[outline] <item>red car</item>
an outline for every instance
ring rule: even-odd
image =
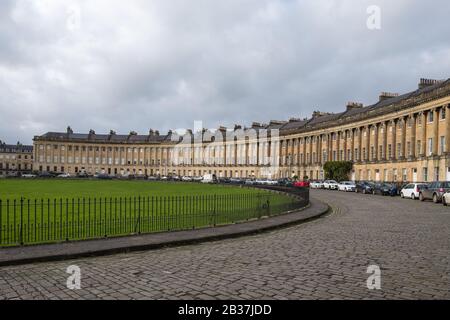
[[[309,188],[310,186],[310,182],[308,181],[298,181],[294,183],[294,187],[305,188]]]

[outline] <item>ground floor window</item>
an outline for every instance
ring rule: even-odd
[[[427,182],[428,180],[428,168],[424,167],[423,170],[423,182]]]
[[[439,172],[439,167],[435,167],[434,170],[434,181],[440,181]]]

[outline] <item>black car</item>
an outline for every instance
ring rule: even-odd
[[[55,176],[55,175],[49,172],[42,172],[38,174],[39,178],[54,178]]]
[[[287,187],[291,187],[293,186],[293,182],[290,179],[284,178],[278,180],[278,185],[281,186]]]
[[[373,194],[377,194],[385,196],[396,196],[398,192],[396,185],[387,183],[379,183],[375,184],[372,192]]]
[[[98,174],[96,178],[102,180],[112,180],[112,177],[110,175],[106,174],[101,173],[103,174]]]
[[[374,184],[365,181],[361,181],[356,184],[356,190],[354,190],[358,193],[368,194],[372,194],[374,189]]]
[[[87,178],[90,176],[85,172],[78,172],[76,176],[79,178]]]

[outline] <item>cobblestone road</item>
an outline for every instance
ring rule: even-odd
[[[94,299],[326,299],[334,298],[367,299],[389,298],[402,299],[450,299],[450,209],[430,203],[376,196],[313,190],[312,195],[329,203],[334,209],[333,213],[316,221],[285,229],[249,237],[160,250],[59,262],[0,268],[0,299],[69,299],[73,298]],[[82,271],[81,290],[70,290],[66,288],[67,273],[66,268],[70,265],[78,265]],[[367,290],[367,267],[372,264],[380,265],[382,290]]]

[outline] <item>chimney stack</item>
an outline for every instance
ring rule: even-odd
[[[439,80],[431,79],[421,78],[419,83],[418,86],[419,89],[423,89],[423,88],[427,87],[440,83],[444,82],[444,80]]]
[[[381,92],[379,96],[379,100],[380,102],[391,98],[398,97],[399,95],[398,93],[382,92]]]
[[[358,102],[348,102],[346,106],[346,111],[350,111],[350,110],[363,108],[363,104]]]

